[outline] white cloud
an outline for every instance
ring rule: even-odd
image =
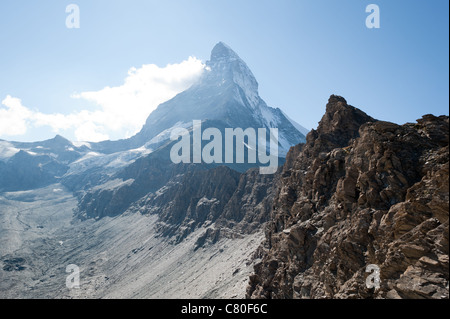
[[[21,104],[21,100],[8,95],[1,103],[7,108],[0,108],[0,136],[12,136],[25,134],[27,130],[27,123],[32,116],[32,112]]]
[[[71,97],[85,99],[95,103],[101,107],[102,111],[101,124],[109,130],[119,130],[125,128],[133,134],[137,133],[141,128],[150,113],[160,104],[170,99],[180,92],[185,90],[193,84],[199,77],[202,73],[205,67],[200,60],[192,57],[178,64],[170,64],[163,68],[161,68],[153,64],[145,65],[138,69],[134,68],[130,69],[123,85],[115,87],[106,87],[99,91],[85,92],[79,94],[75,94]]]
[[[78,127],[75,131],[75,135],[78,141],[100,141],[109,139],[109,135],[101,133],[101,128],[93,123],[91,122],[87,122]]]
[[[165,67],[161,68],[153,64],[144,65],[139,68],[131,68],[122,85],[115,87],[106,87],[98,91],[84,92],[72,95],[73,98],[82,99],[93,102],[101,108],[95,111],[84,110],[67,114],[54,113],[47,114],[31,110],[23,105],[20,99],[9,95],[1,102],[5,107],[0,106],[0,136],[18,136],[26,134],[28,128],[48,126],[56,133],[65,130],[74,130],[74,136],[79,141],[89,141],[93,142],[108,139],[110,134],[116,132],[126,132],[127,137],[133,135],[139,131],[149,115],[158,105],[190,87],[201,75],[205,68],[204,64],[198,59],[192,57],[178,64],[170,64]]]
[[[47,126],[51,128],[53,132],[58,133],[64,130],[74,129],[75,138],[78,140],[86,140],[95,142],[108,139],[108,134],[101,133],[102,127],[95,124],[95,122],[101,122],[102,112],[98,111],[92,112],[84,110],[77,113],[66,115],[58,113],[50,114],[46,114],[31,110],[22,104],[21,99],[8,95],[1,103],[7,108],[0,108],[0,137],[20,136],[27,133],[28,128],[35,127],[40,127]]]

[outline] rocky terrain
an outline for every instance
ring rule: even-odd
[[[266,239],[254,255],[259,258],[247,288],[247,298],[449,298],[449,223],[448,219],[449,201],[449,116],[426,115],[415,123],[401,125],[375,120],[347,103],[343,97],[331,96],[324,115],[317,129],[308,133],[306,143],[290,149],[283,168],[266,232]],[[372,263],[380,268],[380,287],[367,287],[366,280],[369,273],[365,270]]]
[[[166,158],[167,148],[142,156],[108,175],[103,172],[102,182],[87,189],[80,188],[84,161],[91,161],[91,156],[73,163],[60,182],[32,190],[0,193],[0,298],[334,298],[449,298],[448,248],[449,162],[449,116],[425,115],[415,123],[400,125],[376,120],[346,102],[341,96],[331,96],[319,127],[307,135],[306,143],[292,147],[279,171],[272,175],[261,175],[257,167],[240,173],[230,167],[199,164],[170,164]],[[70,264],[78,265],[81,271],[80,289],[68,289],[65,284],[67,274],[64,268]],[[380,288],[367,287],[368,265],[377,265],[380,270]],[[99,170],[105,159],[93,157]],[[111,155],[114,160],[125,155]]]
[[[196,84],[158,107],[150,116],[140,132],[129,139],[96,143],[73,143],[60,136],[41,142],[27,143],[0,141],[0,298],[344,298],[449,298],[448,216],[449,202],[449,116],[425,115],[415,123],[400,125],[377,120],[348,104],[343,97],[331,95],[325,113],[317,128],[304,136],[302,128],[279,109],[270,107],[259,97],[257,81],[244,61],[224,43],[218,43],[213,49],[204,74]],[[190,161],[175,164],[169,155],[176,141],[169,139],[173,129],[183,129],[192,150],[194,137],[193,120],[199,120],[203,129],[213,128],[223,136],[227,128],[279,128],[278,171],[274,174],[261,174],[261,162],[227,163],[193,163],[193,154],[189,150]],[[81,284],[79,289],[66,288],[66,267],[73,264],[80,266]],[[373,265],[380,270],[379,288],[367,284]],[[252,143],[248,140],[235,141],[248,159]]]
[[[114,217],[106,216],[98,220],[93,219],[81,220],[73,218],[73,210],[77,204],[77,198],[60,184],[55,184],[36,190],[4,193],[0,195],[0,294],[0,298],[54,299],[77,298],[87,299],[102,298],[244,298],[249,275],[253,267],[252,252],[259,246],[264,234],[260,231],[233,239],[223,236],[215,241],[198,246],[199,239],[204,237],[205,228],[196,229],[176,245],[170,237],[161,236],[157,228],[157,215],[147,215],[129,211]],[[80,288],[67,289],[66,281],[69,274],[66,270],[67,265],[77,265],[80,270]]]

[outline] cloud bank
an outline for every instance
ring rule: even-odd
[[[72,94],[72,98],[92,102],[98,109],[94,111],[84,110],[67,114],[54,113],[47,114],[32,110],[22,104],[20,99],[9,95],[1,102],[0,109],[0,137],[20,136],[26,134],[28,128],[35,127],[50,127],[55,134],[67,130],[72,130],[76,140],[95,142],[108,139],[111,133],[116,132],[122,133],[124,138],[134,135],[141,129],[149,114],[160,104],[170,99],[188,88],[197,81],[205,69],[205,65],[198,58],[190,57],[186,60],[177,64],[170,64],[162,68],[152,64],[143,65],[142,67],[130,69],[122,85],[115,87],[106,87],[98,91],[92,91]]]

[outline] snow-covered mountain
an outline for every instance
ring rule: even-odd
[[[256,129],[261,128],[278,128],[278,156],[283,158],[291,146],[305,141],[305,135],[300,131],[302,127],[290,119],[280,109],[269,107],[259,96],[258,83],[248,66],[231,48],[220,41],[212,50],[210,60],[206,62],[205,72],[198,81],[188,89],[162,104],[150,114],[141,131],[129,139],[96,143],[73,143],[58,135],[53,139],[41,142],[27,143],[0,141],[0,190],[10,190],[31,189],[61,180],[71,189],[86,189],[107,181],[113,175],[139,158],[144,157],[170,142],[170,133],[175,128],[192,129],[193,120],[201,120],[204,124],[204,128],[215,127],[223,132],[227,128]],[[231,168],[243,171],[258,164],[236,167],[229,165]]]
[[[202,188],[202,171],[212,169],[223,165],[241,174],[253,167],[264,167],[266,163],[250,161],[250,156],[244,151],[244,161],[201,162],[197,162],[198,166],[180,165],[171,160],[171,150],[176,142],[170,139],[171,131],[176,128],[182,128],[192,136],[191,145],[194,138],[193,121],[201,120],[202,129],[214,128],[223,134],[228,128],[255,129],[265,128],[267,132],[271,128],[278,128],[278,154],[270,154],[283,158],[291,147],[305,141],[305,137],[284,114],[281,110],[270,107],[260,98],[258,91],[258,83],[248,66],[229,46],[221,42],[213,48],[210,60],[206,62],[205,72],[197,83],[168,101],[159,105],[157,109],[151,113],[141,131],[129,140],[90,143],[91,152],[97,154],[104,153],[102,157],[89,154],[73,164],[61,182],[70,189],[84,191],[78,206],[77,215],[82,218],[97,218],[120,215],[132,206],[143,207],[141,202],[146,197],[164,193],[180,183],[180,176],[186,176],[186,184],[198,184],[198,188]],[[189,192],[183,183],[183,187],[157,205],[161,208],[168,204],[171,208],[167,210],[170,218],[180,219],[186,209],[184,204],[190,201],[195,192]],[[262,145],[259,135],[254,144],[241,140],[241,150],[247,146],[249,150],[254,146]],[[177,211],[172,200],[178,196],[182,199]],[[221,170],[224,176],[215,176],[216,181],[227,178],[230,173]],[[127,163],[112,171],[106,171],[110,167],[114,167],[113,163]],[[132,149],[137,150],[134,156],[126,156]],[[274,167],[281,165],[284,159],[275,163]],[[215,186],[208,190],[214,192]],[[179,228],[178,222],[175,228]]]
[[[197,83],[168,101],[159,105],[157,109],[151,113],[142,129],[138,134],[127,140],[100,142],[92,146],[99,151],[107,152],[140,147],[161,133],[177,126],[187,127],[194,120],[220,120],[226,127],[235,128],[279,128],[279,155],[284,156],[291,146],[305,141],[305,135],[296,128],[280,109],[270,107],[260,98],[258,90],[258,83],[248,66],[231,48],[222,42],[219,42],[212,51],[210,60],[206,62],[206,67],[203,75]]]

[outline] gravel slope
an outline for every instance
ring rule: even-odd
[[[76,206],[77,200],[58,183],[45,188],[24,192],[5,193],[0,195],[0,298],[222,298],[244,298],[249,275],[253,268],[252,255],[264,236],[261,232],[238,239],[223,239],[213,245],[194,250],[195,242],[205,229],[199,229],[177,245],[171,243],[169,238],[160,237],[153,228],[157,217],[128,213],[112,218],[108,217],[97,221],[92,220],[80,221],[73,219],[73,210]],[[80,270],[80,288],[67,289],[66,284],[66,266],[76,264]]]

